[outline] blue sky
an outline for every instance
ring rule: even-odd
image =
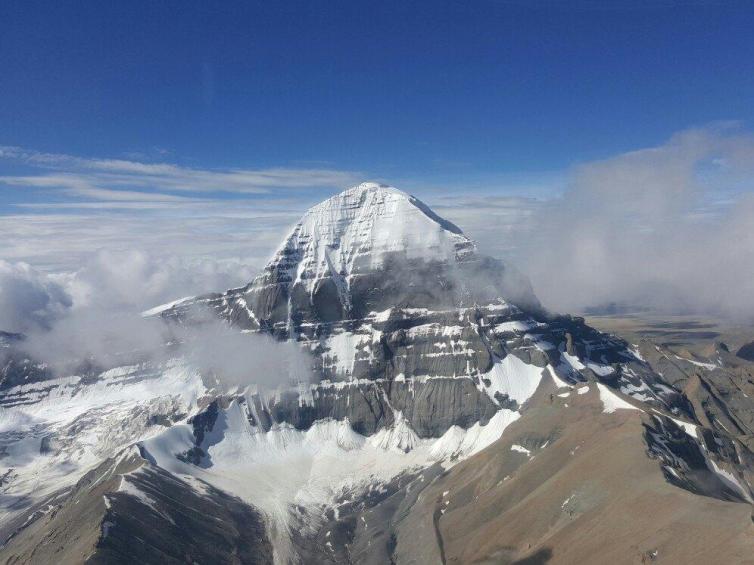
[[[142,265],[146,255],[163,266],[166,258],[189,262],[175,270],[186,293],[244,283],[264,262],[289,227],[306,208],[329,195],[366,179],[388,182],[418,196],[460,226],[490,254],[523,261],[525,269],[537,272],[525,259],[557,247],[584,218],[590,219],[581,231],[603,226],[599,241],[572,240],[575,254],[587,243],[596,251],[585,263],[559,266],[575,280],[572,286],[554,282],[567,295],[577,288],[592,296],[597,257],[623,257],[621,265],[604,264],[600,268],[622,284],[601,280],[603,295],[640,296],[623,288],[627,250],[605,251],[616,240],[635,241],[636,230],[664,235],[651,245],[666,253],[652,264],[661,265],[686,250],[663,245],[669,239],[689,240],[663,231],[663,226],[713,220],[719,234],[750,223],[733,212],[753,209],[754,117],[754,10],[748,2],[477,1],[473,2],[33,2],[8,0],[0,4],[0,260],[27,263],[46,272],[78,272],[97,255],[106,264],[118,264],[124,253]],[[640,254],[630,268],[647,271],[647,284],[657,284]],[[539,272],[542,289],[552,279],[550,258]],[[754,255],[754,242],[731,260],[748,267],[739,257]],[[573,218],[553,218],[552,209],[574,210]],[[618,239],[613,226],[637,219]],[[548,242],[541,235],[549,225],[561,226]],[[623,208],[641,202],[627,217]]]
[[[716,120],[752,121],[754,84],[750,63],[754,58],[754,11],[747,3],[709,2],[317,2],[147,2],[105,3],[8,1],[0,6],[0,119],[2,143],[47,152],[96,157],[164,160],[202,167],[325,167],[366,172],[379,177],[420,180],[559,170],[571,164],[661,142],[678,130]]]

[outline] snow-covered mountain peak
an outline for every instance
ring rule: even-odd
[[[472,241],[455,225],[439,216],[417,198],[394,187],[372,182],[365,182],[333,196],[309,209],[291,230],[262,272],[246,286],[150,310],[146,315],[159,315],[166,318],[187,316],[195,305],[215,309],[221,317],[245,329],[266,329],[279,337],[295,335],[314,324],[350,320],[362,320],[393,307],[444,309],[476,303],[499,303],[503,300],[532,311],[538,310],[539,304],[526,278],[498,261],[478,254]]]
[[[336,195],[311,208],[294,227],[269,265],[273,267],[283,262],[296,270],[291,274],[294,281],[305,279],[316,280],[330,274],[344,276],[355,274],[360,270],[371,270],[382,266],[387,256],[397,254],[406,259],[452,260],[473,250],[473,243],[453,224],[439,217],[418,199],[393,187],[377,183],[365,182]]]
[[[194,317],[197,309],[215,311],[219,317],[244,330],[269,332],[278,339],[293,339],[318,332],[321,324],[349,322],[348,329],[328,325],[327,332],[338,342],[338,335],[351,334],[357,325],[370,326],[376,313],[401,309],[411,312],[440,312],[477,305],[508,304],[531,314],[543,314],[542,308],[525,276],[502,262],[478,253],[473,242],[455,225],[439,216],[417,198],[392,186],[373,182],[365,182],[337,194],[309,209],[287,235],[262,272],[245,286],[176,302],[148,310],[144,315],[185,321]]]

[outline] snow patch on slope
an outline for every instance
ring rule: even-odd
[[[547,367],[548,372],[556,387],[557,388],[571,388],[571,385],[564,381],[558,376],[556,372],[552,366],[548,364]]]
[[[698,431],[696,425],[689,423],[679,419],[668,416],[669,418],[686,432],[686,434],[694,438],[695,439],[699,439]]]
[[[513,444],[511,447],[511,451],[517,452],[530,456],[532,452],[528,449],[518,444]]]
[[[543,368],[528,364],[514,355],[509,353],[504,359],[496,361],[490,371],[481,375],[482,381],[480,388],[486,392],[493,401],[497,404],[496,392],[517,402],[519,406],[528,400],[535,392],[542,378]],[[492,384],[485,386],[484,381],[486,379]]]
[[[420,440],[408,421],[400,411],[394,411],[394,421],[392,425],[386,428],[380,430],[370,438],[370,443],[376,447],[386,450],[407,452],[415,448],[419,444]]]
[[[432,457],[438,460],[452,461],[465,458],[479,452],[499,439],[506,428],[520,417],[520,413],[506,409],[502,409],[495,413],[486,425],[482,425],[478,422],[466,430],[458,426],[452,426],[439,438],[432,443],[430,450]],[[447,462],[445,466],[450,466]]]
[[[152,308],[141,313],[141,317],[150,317],[155,316],[163,312],[183,303],[195,299],[194,295],[178,299],[165,304],[159,305]]]
[[[561,352],[561,356],[573,370],[580,371],[587,367],[581,362],[577,356],[571,355],[564,351]]]
[[[710,458],[706,456],[706,461],[710,469],[719,477],[722,482],[736,491],[747,501],[751,504],[753,501],[748,489],[743,486],[738,478],[731,472],[719,466]]]
[[[619,409],[638,410],[639,409],[618,396],[608,387],[601,383],[596,383],[600,394],[600,398],[603,404],[603,413],[612,413]]]

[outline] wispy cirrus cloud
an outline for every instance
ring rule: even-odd
[[[19,175],[0,175],[0,183],[9,186],[43,189],[56,189],[66,196],[102,201],[187,201],[190,197],[175,195],[182,193],[200,194],[204,196],[215,194],[253,195],[268,194],[280,189],[343,188],[358,181],[362,176],[355,172],[323,168],[315,168],[209,169],[190,167],[169,163],[153,163],[119,159],[84,158],[70,155],[40,152],[13,146],[1,146],[0,159],[15,162],[35,169],[34,173]]]
[[[76,272],[94,253],[104,250],[117,253],[128,250],[147,251],[157,261],[180,257],[197,264],[205,260],[243,264],[243,276],[262,265],[285,232],[307,207],[327,196],[361,181],[360,174],[318,166],[305,168],[227,169],[189,167],[177,164],[146,162],[134,159],[102,159],[43,152],[12,146],[1,146],[0,151],[0,233],[4,234],[0,259],[25,262],[47,271]],[[207,290],[206,285],[197,284],[197,291]]]
[[[97,184],[104,184],[104,181],[86,178],[73,174],[49,174],[47,175],[10,176],[0,176],[0,183],[12,186],[48,189],[57,189],[65,195],[106,202],[190,202],[200,199],[156,192],[113,189],[99,187]]]

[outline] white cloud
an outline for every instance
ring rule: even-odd
[[[99,312],[104,316],[138,315],[142,310],[178,297],[215,291],[244,284],[252,278],[256,270],[253,266],[234,260],[172,258],[159,258],[142,251],[111,251],[101,250],[90,257],[78,271],[65,273],[44,273],[23,262],[14,263],[0,260],[0,331],[26,332],[41,328],[48,328],[73,314]]]
[[[255,270],[248,265],[234,261],[222,261],[210,259],[188,259],[180,257],[155,257],[145,252],[131,249],[123,251],[100,250],[87,261],[82,268],[69,277],[67,286],[68,292],[73,298],[73,309],[93,308],[118,312],[138,313],[147,308],[182,296],[199,294],[223,289],[245,283],[252,278]]]
[[[472,194],[472,195],[441,198],[429,200],[428,204],[441,216],[446,218],[457,225],[476,242],[480,252],[499,258],[503,257],[516,263],[521,261],[519,255],[524,249],[521,244],[532,237],[534,229],[533,218],[543,205],[543,201],[531,198]]]
[[[0,331],[25,332],[41,328],[48,328],[72,306],[72,300],[61,281],[49,275],[38,271],[24,263],[11,263],[0,260]]]
[[[10,160],[34,167],[53,171],[45,174],[0,176],[0,183],[8,185],[60,190],[70,196],[107,200],[136,200],[141,193],[144,201],[158,197],[167,200],[165,193],[181,192],[204,193],[266,194],[279,189],[344,188],[357,182],[361,176],[353,172],[322,168],[209,169],[194,168],[168,163],[148,163],[118,159],[90,159],[61,154],[49,154],[8,146],[0,148],[0,159]]]
[[[562,198],[552,201],[534,217],[534,238],[521,242],[523,263],[544,303],[563,312],[612,303],[670,311],[704,312],[739,317],[754,317],[754,219],[754,139],[748,135],[715,126],[680,132],[663,145],[580,166],[575,169],[569,189]]]
[[[191,264],[176,258],[166,262],[155,259],[146,253],[132,251],[120,253],[99,252],[78,272],[65,275],[52,275],[38,271],[25,264],[0,261],[0,330],[26,333],[26,339],[19,345],[35,359],[46,363],[63,374],[76,370],[85,359],[104,368],[134,361],[134,356],[159,360],[166,356],[183,355],[187,362],[205,375],[216,378],[226,386],[254,384],[265,387],[274,387],[287,380],[307,381],[310,375],[310,361],[304,352],[293,344],[278,343],[266,336],[251,336],[232,331],[216,319],[188,327],[168,327],[153,319],[144,319],[139,315],[143,308],[182,294],[231,286],[229,281],[248,280],[252,275],[243,265],[218,263],[208,260]],[[178,349],[165,350],[165,343],[181,343]]]

